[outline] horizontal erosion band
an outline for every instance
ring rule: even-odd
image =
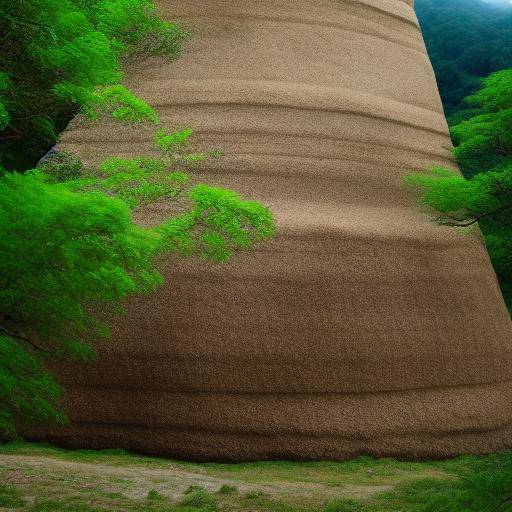
[[[404,358],[388,359],[383,349],[379,361],[370,362],[362,360],[343,361],[342,357],[337,361],[315,361],[313,354],[307,364],[284,360],[283,356],[274,355],[265,362],[242,357],[219,360],[212,356],[207,358],[151,352],[135,352],[118,340],[118,351],[112,346],[109,353],[102,353],[94,365],[69,365],[65,368],[56,368],[58,380],[66,386],[96,389],[107,389],[137,393],[139,389],[146,393],[151,392],[157,395],[161,393],[261,396],[280,395],[284,397],[325,395],[338,397],[349,396],[364,398],[371,396],[397,395],[459,392],[465,390],[493,390],[497,387],[510,387],[511,371],[512,354],[505,352],[499,356],[481,354],[464,356],[464,363],[447,355],[435,356],[427,355],[420,359]],[[171,351],[173,343],[172,338],[167,341]],[[115,372],[112,368],[112,360],[116,361]]]
[[[244,439],[270,437],[274,442],[287,437],[297,440],[310,440],[338,442],[355,441],[370,444],[377,439],[382,441],[381,446],[386,446],[386,439],[398,439],[452,436],[469,437],[483,433],[491,440],[494,433],[511,430],[510,416],[512,412],[512,381],[502,383],[397,392],[375,393],[358,395],[318,394],[273,394],[269,395],[201,393],[157,393],[143,389],[133,390],[70,388],[66,390],[65,404],[73,404],[70,417],[73,423],[75,432],[84,429],[93,431],[146,432],[148,436],[184,436],[208,439],[233,438]]]
[[[229,433],[189,430],[157,429],[149,427],[78,423],[71,429],[62,429],[51,432],[32,429],[24,432],[27,439],[44,440],[75,448],[123,448],[136,452],[153,455],[174,457],[198,461],[251,461],[264,459],[281,460],[347,460],[358,456],[395,457],[404,459],[443,458],[469,453],[475,454],[499,451],[509,447],[512,434],[512,427],[508,425],[489,430],[480,429],[455,430],[451,432],[430,432],[411,434],[406,432],[385,436],[360,437],[356,435],[347,437],[334,435],[320,436],[316,435]]]
[[[326,27],[346,27],[340,23],[332,22],[334,18],[346,19],[350,16],[360,20],[354,24],[366,28],[372,25],[378,25],[388,32],[394,32],[391,28],[393,22],[409,25],[419,36],[420,30],[412,8],[413,0],[338,0],[335,6],[328,7],[324,4],[320,10],[307,9],[306,6],[311,6],[311,0],[304,2],[294,1],[295,9],[277,4],[273,2],[269,4],[261,3],[255,10],[254,2],[239,2],[235,5],[229,5],[229,11],[223,14],[218,5],[209,6],[201,2],[201,9],[198,9],[196,0],[189,0],[179,3],[160,1],[160,13],[170,19],[186,20],[203,17],[208,18],[222,17],[231,18],[259,19],[300,24],[308,24]],[[403,30],[396,30],[398,37]],[[301,16],[296,15],[300,12]]]

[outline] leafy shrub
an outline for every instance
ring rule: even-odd
[[[162,495],[157,491],[153,489],[149,491],[148,490],[147,499],[150,500],[161,500],[165,498],[163,495]]]
[[[215,512],[217,509],[217,505],[214,497],[203,489],[199,489],[191,492],[187,493],[181,502],[181,505],[188,507],[196,508],[202,511],[207,512]]]
[[[49,177],[49,181],[56,183],[63,182],[82,177],[84,167],[80,158],[71,153],[63,151],[52,152],[39,166],[39,169]]]
[[[224,495],[228,495],[237,494],[239,491],[237,487],[224,484],[224,485],[221,486],[217,492],[219,494]]]

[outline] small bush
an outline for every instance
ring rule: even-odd
[[[39,167],[39,168],[44,174],[48,176],[49,181],[55,183],[60,183],[81,177],[83,173],[83,163],[79,157],[69,152],[52,152],[48,157],[43,160]]]
[[[327,505],[324,512],[361,512],[364,510],[363,505],[359,503],[352,500],[341,499],[331,503]]]
[[[157,491],[153,489],[148,492],[147,497],[148,500],[160,500],[164,499],[164,496],[162,495]]]
[[[204,512],[213,512],[217,511],[217,505],[214,497],[205,490],[204,489],[200,489],[187,493],[181,503],[181,505],[193,508],[197,508]]]
[[[222,485],[218,491],[216,492],[219,494],[226,495],[230,495],[238,493],[238,488],[234,486],[226,485]]]
[[[264,493],[261,491],[251,491],[247,493],[246,493],[245,497],[248,499],[255,499],[260,498],[264,496]]]

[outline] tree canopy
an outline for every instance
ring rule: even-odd
[[[97,117],[99,110],[108,107],[116,118],[132,120],[156,117],[150,108],[119,84],[123,76],[122,59],[139,55],[159,54],[172,57],[177,54],[184,34],[179,27],[156,17],[154,4],[149,0],[13,0],[0,3],[0,164],[8,168],[29,169],[52,144],[72,116],[80,109],[91,117]]]
[[[162,157],[142,157],[131,159],[109,158],[97,169],[83,174],[80,162],[75,157],[67,158],[63,155],[24,175],[6,172],[0,179],[0,252],[3,264],[0,270],[0,352],[6,356],[0,364],[0,434],[13,434],[17,420],[63,420],[57,407],[58,387],[39,363],[42,358],[71,357],[87,361],[94,357],[94,342],[109,338],[108,318],[123,311],[123,302],[129,295],[149,293],[164,281],[155,265],[157,258],[166,253],[200,257],[220,262],[228,260],[233,251],[250,247],[254,242],[272,236],[274,229],[272,217],[266,208],[255,202],[242,200],[236,192],[194,183],[189,174],[174,170],[173,165],[180,167],[217,156],[190,152],[187,142],[191,132],[187,130],[168,134],[159,130],[155,139],[162,152]],[[131,210],[163,198],[182,202],[180,213],[151,228],[142,228],[133,223]]]
[[[415,7],[424,36],[426,45],[435,71],[446,114],[451,117],[462,107],[464,98],[476,91],[480,86],[480,78],[487,76],[493,72],[512,67],[512,6],[505,7],[492,3],[487,3],[480,0],[415,0]]]
[[[466,100],[475,108],[476,115],[452,128],[452,133],[458,145],[454,151],[458,161],[466,172],[468,179],[451,170],[439,167],[426,174],[415,174],[407,177],[408,183],[419,188],[422,192],[421,202],[440,213],[438,219],[441,223],[461,227],[469,227],[479,221],[487,242],[489,252],[509,306],[512,306],[512,68],[492,74],[484,80],[482,89]]]

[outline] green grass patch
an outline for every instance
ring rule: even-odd
[[[217,503],[214,497],[209,493],[203,489],[198,489],[191,492],[186,493],[181,503],[182,506],[199,509],[203,512],[215,512],[218,510]]]
[[[19,490],[15,486],[9,485],[0,485],[0,507],[9,508],[18,508],[24,506],[24,501],[21,496]]]
[[[360,458],[347,462],[264,462],[233,464],[201,464],[138,456],[119,450],[66,450],[47,445],[18,442],[0,446],[0,454],[38,456],[77,462],[75,473],[65,470],[52,472],[22,464],[25,459],[20,458],[19,477],[25,483],[17,487],[0,485],[0,507],[21,509],[25,512],[305,512],[512,512],[512,452],[478,457],[468,456],[445,461],[415,462],[402,462],[391,459]],[[116,466],[118,475],[112,476],[108,469],[96,468],[92,474],[90,466],[80,467],[80,463]],[[153,483],[158,479],[158,491],[146,483],[142,484],[134,474],[133,467],[141,468],[139,474]],[[182,477],[193,484],[179,497],[175,489]],[[159,493],[168,482],[165,475],[174,475],[168,492],[174,492],[172,499]],[[202,477],[208,487],[217,483],[217,492],[210,492],[196,484]],[[12,474],[17,471],[4,465],[3,474]],[[96,479],[96,471],[105,473],[103,479]],[[40,496],[33,505],[29,497]]]

